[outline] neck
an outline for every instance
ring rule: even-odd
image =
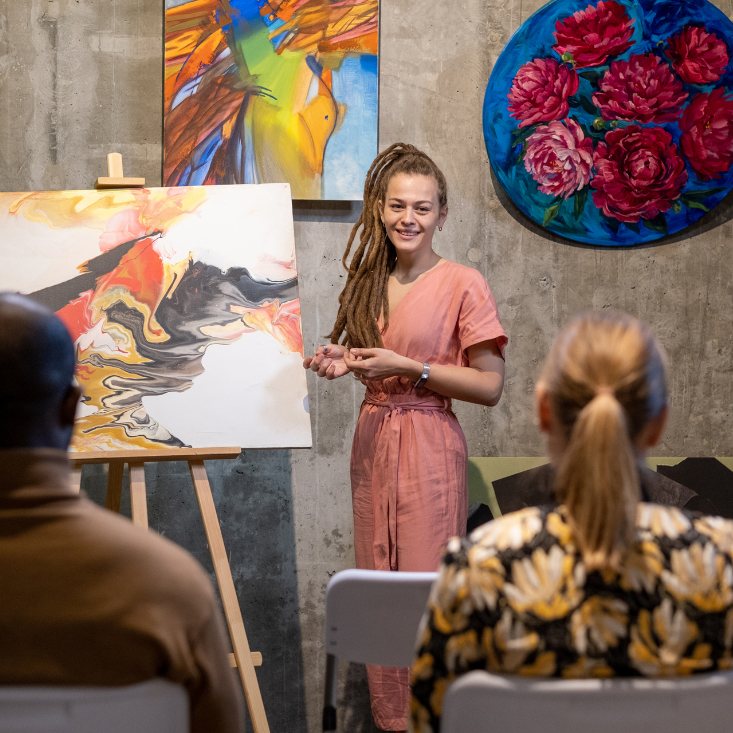
[[[396,263],[392,273],[396,277],[402,281],[411,281],[418,277],[433,267],[440,261],[441,257],[430,248],[425,248],[418,251],[405,253],[398,250],[396,254]]]

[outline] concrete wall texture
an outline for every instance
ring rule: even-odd
[[[544,3],[539,0],[381,0],[380,147],[404,140],[425,149],[443,169],[449,182],[450,216],[436,247],[442,255],[479,269],[491,283],[509,339],[506,391],[498,407],[457,406],[471,455],[542,455],[544,445],[533,423],[532,398],[537,371],[554,337],[570,315],[585,309],[616,307],[649,321],[668,351],[671,368],[671,421],[658,456],[733,455],[733,434],[730,429],[733,365],[733,197],[692,228],[657,245],[618,250],[570,244],[546,233],[525,218],[496,186],[483,144],[481,118],[484,89],[494,63],[513,31]],[[212,463],[209,471],[251,646],[265,655],[258,675],[272,730],[278,733],[320,730],[322,682],[325,659],[322,641],[325,586],[331,574],[354,565],[348,468],[350,443],[363,389],[348,377],[333,383],[309,378],[314,447],[311,451],[245,451],[237,461]],[[6,191],[91,187],[97,176],[105,173],[105,154],[121,151],[127,175],[146,176],[149,185],[161,185],[162,0],[0,0],[0,187]],[[306,350],[313,349],[331,329],[344,276],[339,261],[359,204],[298,203],[294,206]],[[211,572],[204,534],[185,464],[147,465],[151,526],[191,550]],[[342,664],[342,731],[372,731],[363,668]],[[95,500],[103,501],[104,468],[88,467],[82,485]],[[731,0],[715,0],[725,14],[733,12]]]

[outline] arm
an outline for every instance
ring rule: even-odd
[[[432,365],[426,387],[440,395],[482,405],[493,406],[497,404],[503,391],[505,364],[495,340],[491,340],[470,346],[467,350],[469,366],[463,367]],[[384,349],[352,349],[344,353],[343,360],[348,369],[366,380],[378,380],[396,376],[407,378],[414,382],[422,375],[423,363],[399,355],[392,351]]]
[[[421,631],[418,648],[411,672],[411,713],[413,730],[417,733],[425,733],[439,729],[443,698],[449,684],[457,677],[473,669],[487,669],[486,652],[482,645],[482,632],[469,622],[473,609],[472,595],[465,590],[470,586],[466,549],[458,537],[450,540],[436,580],[433,585],[421,626]]]
[[[187,685],[190,702],[190,717],[191,733],[242,733],[245,728],[245,717],[242,691],[234,672],[230,666],[227,650],[227,633],[218,608],[212,608],[212,614],[200,631],[191,649],[196,672],[194,679],[188,681]]]

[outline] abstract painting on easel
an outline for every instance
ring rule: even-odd
[[[164,95],[164,184],[168,186],[217,184],[289,182],[294,199],[361,200],[365,175],[377,152],[379,0],[166,0]]]
[[[76,378],[83,392],[71,449],[76,451],[231,446],[247,448],[310,447],[311,438],[305,375],[301,365],[303,349],[290,191],[287,184],[167,188],[130,190],[0,193],[0,290],[24,293],[53,309],[66,324],[75,343],[77,358]]]

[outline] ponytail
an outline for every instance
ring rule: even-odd
[[[580,412],[571,432],[569,442],[558,468],[557,486],[567,509],[574,535],[577,539],[587,568],[591,569],[616,564],[618,550],[632,542],[640,490],[635,454],[629,435],[624,409],[608,389],[598,393]]]
[[[648,421],[661,413],[667,403],[664,361],[660,347],[647,326],[625,314],[607,311],[588,314],[577,319],[560,335],[546,363],[542,379],[556,416],[565,433],[566,444],[557,469],[555,488],[559,500],[564,504],[573,535],[588,569],[617,566],[634,535],[637,507],[641,497],[635,442]]]

